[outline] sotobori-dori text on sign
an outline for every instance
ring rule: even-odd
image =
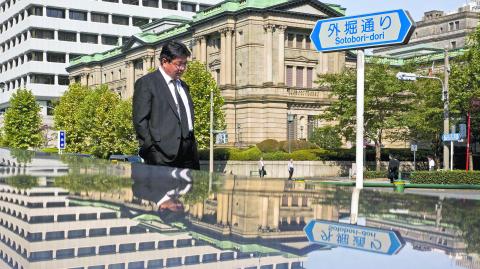
[[[415,28],[415,23],[406,10],[394,10],[369,14],[320,20],[316,24],[310,36],[311,39],[318,51],[332,51],[365,48],[383,46],[407,43],[411,35]]]
[[[359,250],[391,255],[396,254],[402,249],[405,244],[405,242],[398,232],[391,230],[387,230],[340,223],[328,221],[316,220],[312,220],[305,226],[304,230],[310,242],[327,245],[351,248]]]

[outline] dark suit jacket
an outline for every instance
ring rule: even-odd
[[[134,90],[133,101],[133,122],[140,145],[140,156],[144,157],[142,153],[149,149],[152,145],[156,144],[166,163],[174,161],[177,155],[180,146],[181,138],[181,130],[180,119],[175,102],[164,78],[158,70],[142,77],[136,81]],[[193,103],[187,85],[181,80],[181,84],[186,93],[188,100],[193,121],[194,110],[193,109]]]

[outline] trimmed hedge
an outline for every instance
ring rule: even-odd
[[[424,184],[475,184],[480,185],[480,171],[470,171],[468,172],[460,170],[455,170],[453,171],[421,171],[413,172],[410,177],[411,179],[411,183]]]
[[[260,151],[268,153],[269,152],[274,152],[279,151],[280,147],[280,145],[278,141],[273,139],[267,139],[255,145],[260,149]]]
[[[387,178],[387,171],[378,171],[380,172],[374,171],[364,171],[364,178],[367,179],[383,178]]]
[[[310,148],[312,144],[305,141],[297,143],[292,149],[292,153],[288,154],[288,147],[286,152],[280,150],[272,152],[262,151],[259,147],[254,146],[247,149],[229,148],[216,148],[214,151],[214,160],[239,160],[243,161],[250,160],[258,160],[262,155],[265,160],[288,160],[291,158],[298,161],[316,161],[320,160],[325,161],[355,161],[355,148],[349,149],[341,149],[331,150],[321,149],[313,145],[314,148]],[[409,149],[382,149],[382,161],[388,161],[388,153],[393,153],[400,161],[413,160],[413,156]],[[209,160],[209,149],[200,149],[199,154],[201,160]],[[263,145],[264,149],[269,148],[268,150],[275,147],[275,140],[265,140]],[[422,158],[423,155],[427,156],[427,151],[421,154],[417,154],[417,168],[421,168],[423,163]],[[368,149],[367,154],[367,161],[374,161],[374,150]],[[284,147],[287,141],[280,141],[282,142],[277,142],[280,148]],[[306,146],[306,148],[294,150],[294,148],[301,148]],[[426,161],[426,156],[423,160]]]

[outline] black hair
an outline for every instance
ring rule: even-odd
[[[169,62],[170,62],[176,58],[183,57],[190,57],[191,54],[186,45],[180,42],[174,41],[169,41],[169,42],[165,44],[162,48],[160,55],[160,60],[165,59]]]

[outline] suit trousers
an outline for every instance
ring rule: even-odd
[[[180,168],[186,168],[199,170],[200,169],[197,151],[197,147],[195,139],[193,135],[190,135],[186,138],[181,138],[181,142],[177,156],[174,161],[170,162],[165,161],[162,153],[158,146],[154,144],[148,151],[146,155],[145,162],[151,165],[160,165],[173,167]]]

